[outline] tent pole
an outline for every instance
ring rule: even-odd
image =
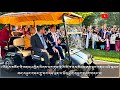
[[[68,50],[68,55],[69,61],[71,61],[70,54],[69,44],[68,40],[66,27],[64,15],[63,16],[63,21],[65,33],[66,42]]]

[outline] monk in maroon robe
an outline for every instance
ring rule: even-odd
[[[8,45],[7,44],[6,42],[9,41],[10,36],[9,32],[9,28],[8,25],[5,25],[5,29],[4,27],[1,31],[0,29],[0,40],[1,52],[2,60],[4,58],[5,54],[4,49],[3,48]]]

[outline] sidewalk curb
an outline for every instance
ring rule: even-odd
[[[111,62],[107,61],[99,60],[95,60],[93,61],[97,61],[104,62],[114,64],[120,64],[120,63]]]

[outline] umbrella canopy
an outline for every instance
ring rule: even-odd
[[[63,23],[63,17],[62,19],[63,15],[65,15],[71,17],[71,18],[66,20],[66,24],[79,24],[83,22],[83,18],[80,16],[74,13],[70,12],[20,12],[18,13],[11,13],[5,14],[0,16],[0,23],[3,24],[19,25],[32,25],[37,24],[35,25],[50,24],[48,25],[53,24],[58,24]]]

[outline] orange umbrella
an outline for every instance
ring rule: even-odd
[[[4,24],[19,25],[34,25],[35,22],[36,25],[47,24],[58,24],[63,23],[62,19],[63,15],[69,16],[72,17],[77,17],[76,19],[72,18],[70,20],[66,20],[66,24],[79,24],[83,22],[83,18],[80,16],[74,13],[70,12],[20,12],[18,13],[11,13],[5,14],[0,16],[0,23]]]

